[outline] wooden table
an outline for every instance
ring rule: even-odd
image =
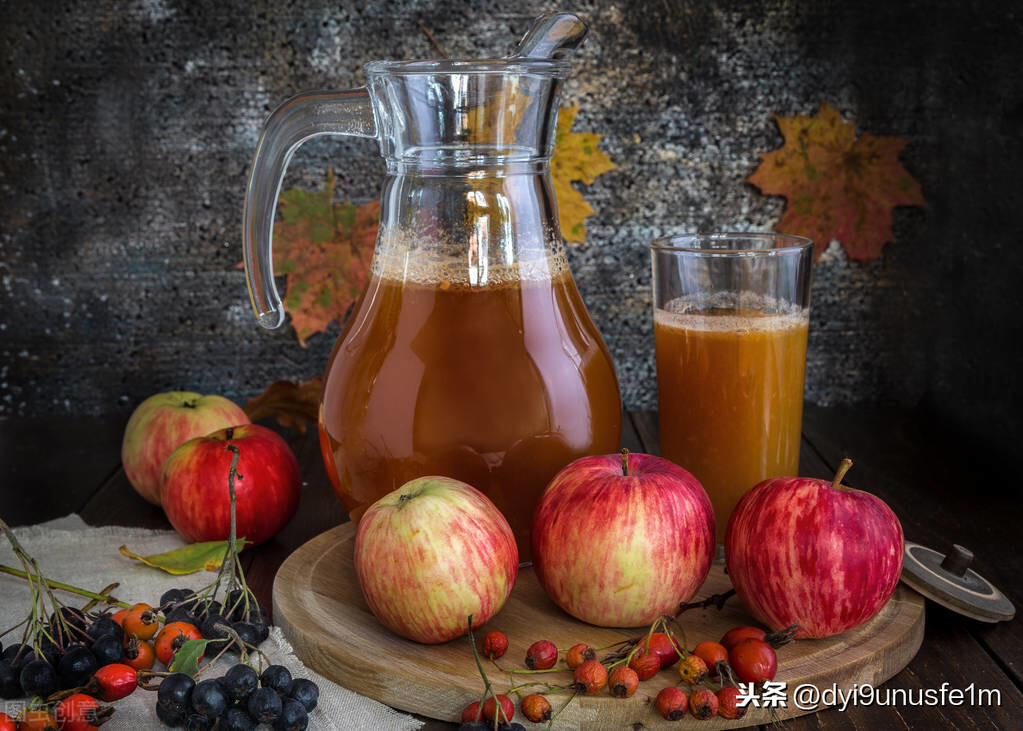
[[[880,495],[900,517],[907,538],[945,552],[954,541],[976,553],[974,568],[1001,588],[1018,607],[1023,605],[1023,555],[1019,552],[1023,518],[1018,482],[1010,478],[1008,460],[986,453],[982,445],[967,443],[920,412],[893,408],[818,407],[806,405],[800,474],[830,478],[842,456],[850,456],[856,462],[845,483]],[[163,512],[140,499],[130,487],[118,462],[124,419],[50,418],[38,419],[0,418],[0,464],[4,480],[0,496],[0,515],[12,525],[31,524],[77,511],[91,525],[128,525],[168,529]],[[912,663],[883,686],[910,690],[971,687],[993,689],[1000,693],[1000,705],[851,707],[843,712],[834,708],[785,723],[789,729],[1012,728],[1023,724],[1023,633],[1019,619],[991,626],[966,619],[928,602],[925,643]],[[301,464],[304,483],[300,512],[274,540],[245,554],[248,582],[268,606],[275,571],[287,555],[305,541],[348,518],[329,485],[313,430],[304,435],[284,430]],[[656,413],[631,412],[625,422],[622,444],[633,451],[657,452],[658,442]],[[427,729],[453,729],[455,725],[429,721]]]

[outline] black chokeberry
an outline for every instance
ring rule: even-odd
[[[187,731],[210,731],[214,726],[217,720],[216,717],[210,717],[194,711],[187,715],[184,726]]]
[[[247,700],[246,705],[250,718],[258,723],[273,724],[280,716],[283,706],[280,696],[273,689],[264,687],[257,689],[250,694]]]
[[[183,673],[173,673],[163,679],[158,687],[157,696],[159,701],[175,704],[183,708],[190,706],[190,694],[196,683],[192,677]]]
[[[311,712],[317,706],[319,693],[319,689],[315,682],[304,678],[294,678],[289,697],[299,701],[305,708],[307,712]]]
[[[90,648],[100,667],[119,662],[124,658],[124,647],[121,639],[113,635],[104,635],[95,640]]]
[[[67,607],[60,607],[58,616],[58,611],[51,614],[49,625],[49,632],[59,646],[64,648],[73,643],[85,641],[89,639],[87,632],[88,621],[80,610]]]
[[[226,617],[230,619],[240,619],[245,612],[246,606],[246,602],[243,596],[245,592],[241,589],[235,589],[229,593],[223,607],[223,612]],[[250,607],[253,601],[250,597],[249,602]]]
[[[246,622],[234,622],[230,625],[238,635],[241,640],[248,645],[255,646],[260,643],[259,634],[256,628],[252,625]],[[236,643],[229,648],[229,652],[239,653],[240,649]]]
[[[47,696],[57,690],[57,674],[53,667],[43,659],[29,661],[22,669],[19,678],[24,693],[30,696]]]
[[[19,676],[15,674],[8,662],[0,659],[0,697],[8,700],[22,697],[24,694],[21,688]]]
[[[179,704],[167,701],[158,700],[156,704],[156,714],[159,720],[165,724],[172,727],[180,727],[184,725],[187,719],[188,713],[188,708]]]
[[[19,660],[32,650],[30,648],[19,643],[15,643],[5,648],[0,656],[5,661],[11,664],[13,664],[22,647],[26,648],[22,651]]]
[[[199,626],[199,629],[205,639],[216,641],[217,648],[223,648],[221,642],[230,640],[231,636],[226,630],[218,629],[216,625],[229,625],[228,621],[219,614],[207,614],[205,618]]]
[[[116,637],[118,641],[123,641],[123,631],[122,627],[109,617],[102,617],[91,624],[88,629],[88,635],[94,641],[105,636],[112,636]]]
[[[220,616],[224,613],[222,606],[219,601],[212,600],[198,603],[193,609],[194,613],[201,619],[214,615]]]
[[[205,679],[196,684],[191,693],[191,705],[196,712],[210,718],[215,718],[221,715],[228,705],[229,699],[218,679]]]
[[[281,665],[269,665],[263,672],[260,677],[260,681],[263,688],[270,688],[285,697],[289,695],[293,681],[290,671],[285,667]]]
[[[178,606],[168,611],[165,615],[165,621],[167,625],[173,622],[185,622],[189,624],[198,625],[198,618],[186,606]]]
[[[481,721],[470,721],[468,722],[463,722],[459,727],[459,731],[492,731],[493,726]]]
[[[233,701],[241,701],[247,698],[251,692],[259,687],[259,676],[253,668],[244,664],[238,664],[231,667],[220,680],[224,686],[228,696]]]
[[[77,644],[69,647],[57,665],[58,680],[61,688],[66,689],[84,685],[89,678],[93,675],[100,665],[95,656],[89,648],[81,644]]]
[[[274,726],[275,731],[305,731],[309,723],[308,714],[303,705],[297,700],[291,698],[287,698],[283,700],[281,714]]]
[[[242,706],[235,706],[227,709],[220,719],[219,731],[252,731],[256,728],[256,724],[249,716]]]
[[[161,596],[159,602],[159,607],[166,607],[170,605],[180,604],[195,593],[190,590],[179,588],[173,588],[164,592]]]

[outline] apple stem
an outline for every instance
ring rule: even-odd
[[[853,462],[848,458],[843,458],[838,468],[832,483],[832,487],[835,489],[846,489],[841,484],[842,479],[848,471],[853,465]]]
[[[628,465],[628,461],[629,451],[626,447],[621,450],[621,457],[623,477],[629,475]]]

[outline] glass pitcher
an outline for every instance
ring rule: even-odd
[[[549,171],[554,142],[560,82],[570,70],[567,60],[519,56],[491,60],[379,61],[365,65],[368,87],[342,92],[315,92],[294,97],[269,116],[253,165],[245,208],[245,261],[252,302],[262,325],[276,328],[284,317],[271,266],[271,233],[276,199],[289,156],[300,143],[316,135],[337,134],[377,138],[387,166],[378,232],[369,281],[346,322],[326,369],[319,418],[322,453],[336,492],[355,521],[374,500],[416,477],[437,474],[464,480],[489,496],[511,523],[523,561],[529,557],[532,512],[539,495],[557,471],[579,456],[617,451],[621,427],[620,394],[611,358],[577,291],[566,261]],[[557,41],[542,52],[557,56]]]

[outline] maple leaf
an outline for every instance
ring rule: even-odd
[[[313,334],[324,331],[332,320],[341,320],[366,283],[379,221],[379,200],[358,206],[350,202],[338,203],[333,201],[335,178],[333,171],[328,169],[326,185],[320,192],[291,189],[280,194],[281,217],[274,225],[274,265],[276,273],[288,276],[284,301],[301,346]]]
[[[293,429],[304,435],[308,423],[315,423],[318,418],[318,412],[322,387],[322,378],[316,377],[300,384],[287,380],[275,380],[262,394],[248,400],[244,408],[245,413],[252,422],[268,416],[273,416],[281,426]]]
[[[555,153],[550,164],[553,187],[557,200],[561,230],[566,241],[581,243],[585,241],[585,219],[596,212],[573,186],[571,181],[579,181],[588,185],[592,184],[598,176],[617,167],[605,153],[599,149],[598,145],[602,136],[591,132],[570,132],[579,109],[578,103],[560,110],[557,126]]]
[[[825,101],[821,106],[816,119],[799,115],[791,118],[775,117],[786,143],[780,149],[761,155],[762,163],[747,180],[766,194],[782,195],[787,198],[785,212],[774,228],[779,232],[806,236],[815,242],[815,257],[819,257],[833,238],[839,241],[851,259],[863,261],[879,257],[884,243],[895,240],[891,227],[893,206],[927,206],[918,183],[897,159],[900,152],[910,140],[906,138],[876,136],[865,133],[856,138],[854,122],[844,122],[836,109]]]

